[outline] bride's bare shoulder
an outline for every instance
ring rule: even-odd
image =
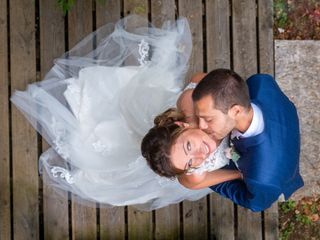
[[[188,175],[187,174],[183,174],[178,177],[178,182],[187,188],[192,189],[198,189],[197,185],[203,182],[206,177],[206,172],[205,172],[201,174],[196,174],[196,173]]]

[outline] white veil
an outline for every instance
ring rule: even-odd
[[[201,190],[188,190],[175,181],[158,176],[149,168],[140,153],[140,143],[143,137],[152,126],[154,117],[169,107],[174,106],[183,85],[192,46],[190,30],[186,19],[182,18],[173,23],[166,22],[162,28],[156,28],[138,16],[131,15],[113,24],[107,24],[85,38],[60,58],[56,59],[54,65],[41,82],[30,84],[26,91],[16,91],[10,99],[26,117],[37,131],[44,137],[51,147],[41,155],[39,162],[41,173],[46,172],[50,178],[49,184],[74,193],[84,199],[100,203],[104,206],[113,206],[136,205],[139,209],[151,210],[185,200],[196,200],[211,192],[210,188]]]

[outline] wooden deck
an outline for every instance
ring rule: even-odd
[[[57,0],[0,0],[0,7],[0,182],[0,240],[15,239],[228,239],[262,240],[278,238],[278,214],[277,205],[262,213],[253,213],[214,194],[195,202],[185,202],[151,212],[140,212],[131,207],[121,207],[109,209],[101,209],[94,203],[92,207],[79,205],[71,200],[75,197],[66,193],[57,200],[55,194],[38,175],[38,157],[47,146],[25,119],[9,101],[10,94],[16,89],[24,89],[28,83],[39,81],[50,68],[53,60],[75,44],[86,35],[102,25],[111,22],[131,13],[139,14],[148,19],[158,26],[166,19],[174,19],[178,16],[186,16],[189,20],[193,35],[193,50],[190,73],[198,71],[207,71],[219,67],[232,68],[246,78],[250,75],[259,72],[274,73],[272,22],[272,0],[107,0],[103,1],[79,0],[66,17],[56,5]]]

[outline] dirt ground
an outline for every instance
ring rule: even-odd
[[[274,39],[295,40],[320,40],[320,0],[274,0]],[[320,240],[320,194],[312,197],[305,197],[299,201],[296,202],[291,200],[279,204],[279,218],[280,240]]]
[[[279,217],[280,239],[283,240],[320,240],[320,195],[318,196],[310,197],[306,197],[297,202],[290,200],[286,202],[279,203]]]
[[[308,40],[306,39],[320,40],[320,0],[274,0],[274,39],[300,40]]]

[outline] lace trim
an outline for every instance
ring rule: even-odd
[[[140,64],[141,65],[145,65],[148,61],[147,62],[146,57],[148,57],[149,53],[148,55],[149,49],[149,45],[143,38],[139,44],[138,43],[139,48],[139,52],[140,58],[138,60]]]
[[[59,167],[56,166],[51,169],[51,174],[52,172],[53,177],[58,178],[65,179],[67,183],[72,184],[75,182],[74,179],[70,173],[70,172],[63,168]]]
[[[67,149],[66,138],[67,133],[65,129],[63,128],[62,124],[58,124],[60,123],[53,117],[52,118],[52,126],[53,132],[56,137],[53,141],[55,147],[54,148],[61,157],[66,160],[70,157],[69,153]]]

